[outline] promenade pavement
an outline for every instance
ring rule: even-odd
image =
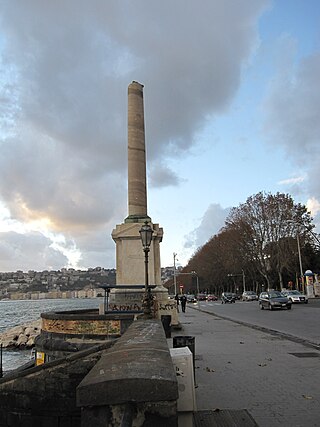
[[[168,345],[173,346],[173,337],[179,335],[191,336],[195,337],[195,370],[197,410],[241,410],[246,409],[260,427],[275,427],[279,426],[302,427],[320,426],[320,351],[287,339],[283,337],[254,329],[214,315],[202,312],[195,308],[188,306],[185,313],[179,313],[179,319],[182,327],[181,331],[173,331]]]

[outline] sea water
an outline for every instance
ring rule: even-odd
[[[0,300],[0,334],[9,329],[19,325],[23,325],[33,321],[39,319],[41,313],[53,311],[65,311],[69,310],[98,308],[103,299],[99,298],[85,299],[58,299],[36,300],[17,300],[13,301],[9,300]],[[29,361],[31,356],[31,350],[13,350],[3,349],[2,360],[3,371],[5,372],[18,367]]]

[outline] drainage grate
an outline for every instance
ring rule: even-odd
[[[304,353],[288,353],[296,357],[301,358],[309,358],[320,357],[320,354],[315,352],[308,352]]]
[[[258,427],[258,425],[250,414],[246,409],[242,410],[228,410],[226,409],[222,410],[217,409],[213,410],[203,410],[194,412],[194,423],[195,427],[230,427],[234,426],[241,427]]]

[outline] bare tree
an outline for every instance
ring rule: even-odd
[[[278,193],[274,195],[261,192],[248,198],[246,202],[238,207],[232,209],[226,221],[226,229],[233,230],[237,239],[236,244],[246,255],[249,261],[264,278],[268,287],[271,287],[271,273],[273,269],[276,269],[280,286],[283,287],[282,272],[289,267],[289,262],[292,257],[293,238],[297,231],[297,224],[303,225],[304,229],[310,229],[312,219],[305,206],[299,204],[295,204],[291,196],[287,194]],[[307,239],[306,233],[304,238]]]

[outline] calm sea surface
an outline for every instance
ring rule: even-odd
[[[102,302],[103,298],[95,298],[93,299],[58,299],[54,300],[50,299],[46,300],[32,300],[10,301],[0,301],[0,333],[7,329],[39,319],[41,313],[51,311],[63,311],[76,309],[99,308],[99,304]],[[10,350],[3,349],[3,370],[4,372],[20,366],[30,360],[31,350],[24,351]]]

